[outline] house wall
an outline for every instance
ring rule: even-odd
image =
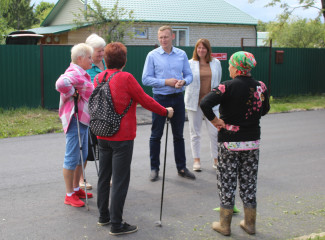
[[[159,28],[164,25],[169,25],[173,27],[189,27],[189,46],[195,46],[198,39],[202,38],[206,38],[211,42],[211,46],[236,47],[241,46],[241,38],[247,38],[244,40],[245,46],[256,46],[256,30],[255,26],[247,25],[236,25],[198,24],[187,24],[161,23],[157,24],[153,23],[143,23],[135,26],[138,27],[148,28],[148,39],[141,39],[135,38],[133,39],[125,38],[126,45],[151,45],[158,44],[157,33]]]
[[[214,25],[208,24],[210,25],[198,25],[190,27],[190,46],[194,46],[197,40],[201,38],[207,38],[210,42],[211,46],[230,47],[236,47],[241,46],[241,38],[254,38],[252,39],[244,39],[245,46],[256,46],[256,30],[255,26],[245,25]]]
[[[51,23],[51,25],[56,25],[69,24],[74,23],[74,19],[76,18],[74,14],[75,14],[79,13],[79,9],[84,9],[84,6],[80,0],[69,0],[71,1],[66,1]]]
[[[245,38],[244,43],[245,46],[256,46],[256,31],[255,26],[245,25],[226,25],[204,24],[176,24],[170,24],[170,26],[175,27],[188,27],[189,31],[189,46],[195,46],[197,40],[201,38],[206,38],[210,40],[211,46],[230,47],[236,47],[241,46],[241,38]],[[147,28],[148,32],[147,38],[136,38],[130,39],[127,35],[125,38],[125,45],[152,45],[159,44],[157,37],[158,29],[164,24],[146,23],[136,24],[135,23],[134,28]],[[69,32],[68,40],[68,44],[74,44],[86,41],[86,39],[93,31],[89,28],[84,28],[76,30]]]
[[[74,45],[83,42],[85,42],[87,38],[90,34],[94,33],[96,31],[93,31],[89,28],[81,28],[81,29],[70,31],[68,35],[68,44]]]

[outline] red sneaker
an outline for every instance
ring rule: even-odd
[[[66,195],[64,202],[65,204],[70,205],[74,207],[82,207],[86,204],[84,202],[80,200],[78,196],[74,193],[73,193],[71,197],[70,195],[70,197]]]
[[[86,198],[85,191],[83,189],[79,188],[79,191],[75,191],[75,193],[79,198],[84,199]],[[92,193],[88,193],[87,191],[87,194],[88,198],[92,198],[93,196],[93,194]]]

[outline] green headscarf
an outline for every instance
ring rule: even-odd
[[[239,70],[239,74],[242,75],[246,75],[255,67],[257,62],[256,61],[253,54],[244,51],[240,51],[235,53],[230,57],[229,63],[237,69]]]

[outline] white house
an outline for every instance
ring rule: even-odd
[[[243,38],[246,46],[256,46],[257,38],[256,26],[258,21],[254,18],[232,5],[223,0],[119,0],[119,7],[123,7],[127,10],[133,10],[136,21],[133,28],[129,30],[136,32],[135,38],[132,39],[125,37],[125,45],[154,45],[158,43],[157,36],[158,28],[163,25],[171,25],[176,36],[174,46],[194,46],[196,42],[199,38],[206,38],[210,40],[212,46],[228,47],[236,47],[240,46]],[[46,35],[41,42],[45,44],[73,44],[84,42],[93,30],[90,26],[76,29],[74,22],[75,14],[80,13],[80,9],[85,9],[85,2],[81,0],[59,0],[53,9],[42,23],[40,28],[30,29],[38,34]],[[108,8],[112,8],[116,1],[114,0],[99,0],[102,7]],[[91,8],[93,5],[92,0],[87,1]]]

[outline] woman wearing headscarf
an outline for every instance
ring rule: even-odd
[[[207,95],[201,102],[200,106],[204,114],[219,131],[218,138],[218,153],[219,159],[217,167],[217,182],[221,204],[220,205],[220,222],[213,222],[212,227],[215,231],[227,236],[232,232],[230,228],[235,200],[235,192],[238,179],[239,185],[239,194],[243,202],[245,219],[239,225],[249,234],[255,234],[256,210],[257,205],[256,200],[257,177],[259,157],[260,135],[260,118],[266,114],[270,109],[268,92],[264,83],[256,80],[251,76],[251,71],[256,65],[256,61],[252,53],[247,52],[241,51],[233,54],[229,61],[229,72],[232,79],[224,82]],[[220,103],[220,119],[215,115],[212,108]]]

